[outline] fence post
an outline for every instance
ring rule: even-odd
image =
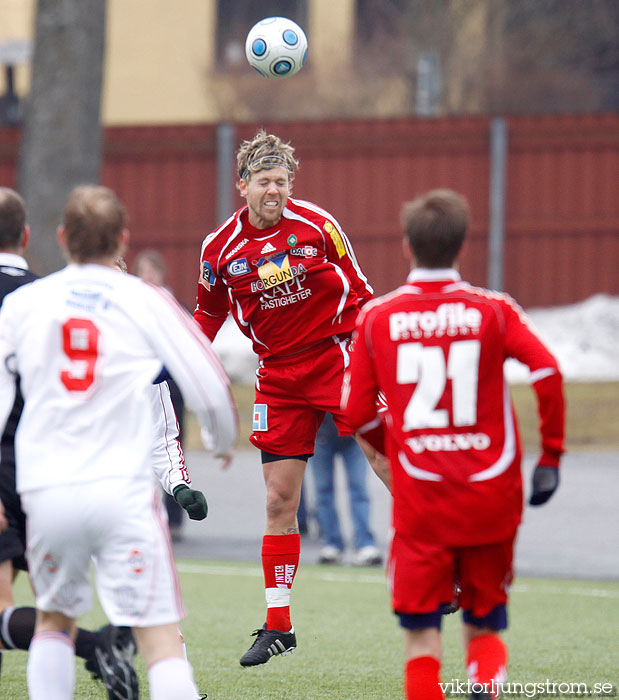
[[[491,289],[501,291],[503,287],[504,255],[505,223],[505,213],[508,131],[505,118],[499,117],[491,119],[490,130],[490,170],[489,193],[489,219],[487,285]]]
[[[233,212],[233,198],[234,164],[234,153],[236,132],[234,126],[230,124],[221,124],[217,126],[216,135],[216,212],[217,219],[216,227],[220,226]]]

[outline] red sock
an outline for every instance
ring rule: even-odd
[[[467,672],[471,682],[486,685],[493,698],[499,695],[501,683],[507,679],[507,670],[506,670],[508,654],[507,648],[497,633],[487,633],[474,638],[469,643],[467,649]]]
[[[429,656],[424,656],[411,659],[406,663],[405,670],[405,691],[407,700],[444,700],[444,695],[439,685],[440,679],[439,675],[440,663],[436,658]]]
[[[266,621],[267,629],[275,629],[288,632],[292,626],[290,618],[290,592],[299,561],[300,547],[300,537],[298,533],[285,535],[267,535],[263,536],[262,557],[266,593],[267,609],[267,617]]]

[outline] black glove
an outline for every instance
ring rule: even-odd
[[[206,499],[202,491],[191,489],[186,484],[182,484],[174,488],[173,495],[175,500],[181,507],[187,511],[190,519],[195,520],[202,520],[207,517],[208,507]]]
[[[553,494],[557,488],[559,483],[559,473],[558,468],[538,464],[535,468],[532,478],[532,490],[529,502],[530,505],[535,506],[543,504],[547,502]]]
[[[461,588],[459,584],[455,583],[453,587],[453,597],[451,602],[447,604],[443,604],[441,611],[442,615],[447,615],[455,613],[460,609],[460,605],[459,601],[461,592]]]

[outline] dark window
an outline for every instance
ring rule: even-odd
[[[410,4],[410,0],[357,0],[356,6],[357,28],[357,40],[360,48],[372,44],[377,40],[382,40],[384,36],[398,34],[402,28],[402,22],[405,18],[407,9]]]

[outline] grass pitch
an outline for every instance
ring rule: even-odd
[[[389,607],[389,598],[382,570],[302,565],[293,588],[293,616],[300,646],[295,654],[272,659],[266,666],[243,670],[237,661],[254,639],[248,633],[264,621],[262,570],[255,564],[180,559],[178,565],[187,613],[182,628],[198,686],[212,700],[402,700],[402,634]],[[619,658],[619,587],[618,583],[538,579],[515,579],[510,608],[511,625],[505,636],[510,649],[509,680],[531,690],[533,683],[586,683],[592,697],[617,697]],[[459,615],[445,617],[442,682],[466,679],[459,634]],[[20,700],[26,698],[26,652],[4,652],[0,691],[1,698]],[[78,659],[75,697],[81,700],[105,700],[106,694],[100,683],[91,680]],[[17,604],[32,604],[27,580],[22,574],[16,583]],[[80,620],[83,626],[93,628],[106,622],[99,607]],[[136,659],[142,698],[149,698],[146,671],[140,659]],[[574,692],[530,695],[523,694],[504,697],[574,698]],[[593,695],[594,684],[606,684],[607,692]],[[453,698],[467,695],[449,694]]]

